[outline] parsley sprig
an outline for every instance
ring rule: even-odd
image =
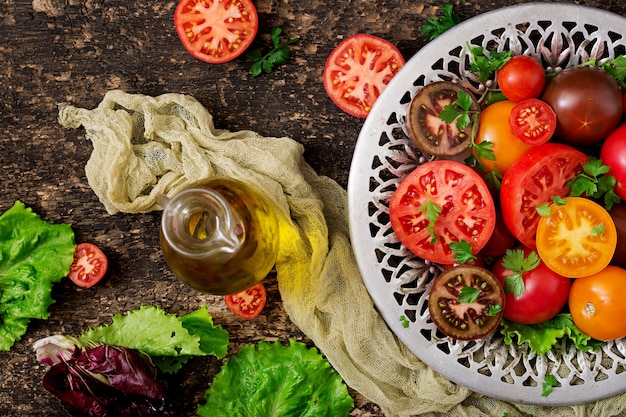
[[[501,68],[507,62],[511,59],[513,53],[509,50],[500,52],[494,51],[486,51],[482,46],[470,47],[468,46],[473,59],[470,63],[470,68],[473,72],[478,74],[479,82],[483,83],[492,76],[495,71]]]
[[[461,20],[459,16],[455,13],[451,4],[444,4],[441,9],[441,15],[437,17],[428,19],[425,23],[422,29],[422,33],[427,36],[429,40],[433,40],[449,29],[460,23]]]
[[[251,74],[255,77],[262,74],[264,72],[269,73],[273,70],[275,66],[283,64],[290,58],[291,54],[289,47],[292,44],[300,40],[297,38],[291,39],[284,42],[279,41],[282,33],[282,29],[278,27],[273,27],[269,36],[272,42],[273,49],[265,54],[259,49],[255,49],[247,53],[246,57],[252,61]]]
[[[504,287],[505,293],[512,293],[516,298],[521,296],[525,292],[525,287],[522,275],[523,273],[531,271],[539,266],[541,261],[539,256],[536,251],[530,251],[527,257],[523,249],[508,249],[505,254],[501,265],[512,273],[504,279]]]
[[[626,55],[620,55],[615,58],[611,60],[602,63],[599,67],[608,73],[615,78],[620,85],[622,89],[626,89]],[[580,64],[586,66],[598,66],[597,59],[593,59]]]
[[[621,201],[620,197],[615,193],[614,188],[616,181],[615,177],[609,173],[610,168],[602,163],[600,159],[594,158],[583,164],[583,171],[571,180],[567,185],[570,190],[570,196],[585,196],[597,200],[602,201],[606,210],[610,210],[613,205]]]
[[[476,260],[477,258],[473,253],[473,249],[471,244],[465,240],[462,240],[458,242],[450,242],[449,246],[452,251],[453,255],[453,259],[460,264],[464,264]]]
[[[442,210],[441,207],[431,200],[429,195],[427,202],[421,205],[418,209],[418,213],[424,213],[424,218],[428,221],[428,225],[426,229],[430,235],[431,239],[431,244],[437,243],[437,238],[434,231],[434,227]]]

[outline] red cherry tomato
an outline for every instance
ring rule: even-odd
[[[179,37],[187,51],[196,58],[209,63],[222,63],[230,61],[243,53],[249,46],[255,38],[258,28],[258,18],[257,11],[251,0],[226,1],[216,0],[180,0],[174,14],[174,24]]]
[[[536,324],[549,320],[559,313],[567,302],[571,284],[571,280],[552,271],[544,262],[540,261],[539,265],[535,268],[522,274],[522,279],[524,283],[524,291],[518,298],[512,293],[506,293],[503,315],[505,319],[524,324]],[[505,279],[514,273],[503,266],[504,258],[500,258],[492,268],[492,272],[504,287]],[[527,258],[532,249],[522,247]]]
[[[449,160],[434,160],[420,165],[406,177],[402,181],[390,200],[389,209],[390,223],[398,239],[412,252],[423,259],[444,265],[455,263],[454,254],[450,246],[451,242],[467,241],[472,247],[474,255],[482,249],[490,237],[495,226],[495,208],[492,197],[487,186],[478,173],[465,164]],[[435,221],[428,219],[427,209],[434,206],[440,209]]]
[[[252,319],[257,317],[263,309],[266,303],[266,289],[262,283],[258,283],[251,287],[238,293],[225,296],[225,302],[230,311],[239,317],[248,320]]]
[[[555,131],[557,122],[556,115],[550,106],[546,103],[538,99],[531,98],[519,102],[512,110],[509,117],[509,124],[514,135],[526,144],[533,145],[537,145],[545,143],[551,138]]]
[[[331,100],[340,108],[347,113],[356,117],[365,118],[369,113],[374,103],[391,80],[405,63],[404,58],[396,47],[387,40],[368,34],[356,34],[345,39],[331,53],[326,63],[324,71],[324,87]]]
[[[610,172],[616,179],[616,184],[613,190],[624,200],[626,200],[626,124],[622,124],[607,137],[602,146],[600,156],[601,161],[610,168]]]
[[[531,248],[536,248],[535,235],[540,217],[535,208],[549,201],[555,196],[564,197],[570,193],[566,185],[575,176],[582,171],[583,164],[588,161],[588,157],[583,153],[567,145],[549,142],[541,145],[533,146],[516,161],[511,166],[503,176],[500,194],[501,207],[503,218],[507,226],[514,236],[524,245]]]
[[[498,72],[497,79],[499,87],[504,96],[510,100],[516,102],[531,98],[536,98],[540,96],[544,88],[546,81],[545,71],[541,63],[532,57],[521,55],[512,57]]]
[[[76,246],[74,256],[74,260],[70,268],[68,276],[75,284],[81,287],[87,288],[91,287],[100,281],[105,274],[108,267],[108,260],[104,253],[95,245],[91,243],[82,243]]]

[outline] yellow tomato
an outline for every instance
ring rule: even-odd
[[[526,144],[513,134],[509,125],[509,116],[516,103],[508,100],[504,100],[492,104],[487,107],[481,112],[480,117],[479,131],[475,140],[476,144],[487,142],[491,143],[490,149],[495,156],[495,160],[491,160],[480,156],[475,152],[477,158],[489,171],[494,171],[494,166],[503,175],[514,161],[515,161],[525,152],[530,149],[531,145]]]

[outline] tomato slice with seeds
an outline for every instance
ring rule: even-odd
[[[552,270],[558,274],[572,278],[578,278],[594,274],[605,268],[610,262],[614,254],[617,242],[617,236],[616,227],[609,213],[598,204],[588,199],[580,197],[568,197],[562,205],[551,204],[551,214],[540,219],[537,230],[537,252],[545,264]]]
[[[389,206],[390,223],[398,239],[412,252],[423,259],[444,265],[455,263],[454,254],[450,246],[451,242],[466,241],[472,245],[472,251],[475,255],[484,247],[494,230],[496,218],[494,202],[486,184],[477,172],[465,164],[450,160],[433,160],[419,166],[403,179],[391,198]],[[425,208],[430,204],[437,206],[440,210],[435,222],[428,219]]]
[[[387,40],[368,34],[356,34],[347,38],[338,45],[329,56],[324,69],[324,84],[327,94],[336,105],[347,113],[356,117],[365,118],[369,113],[374,103],[391,80],[405,63],[403,56],[395,46]]]
[[[181,41],[188,52],[195,57],[209,63],[224,63],[232,60],[243,53],[250,45],[256,36],[258,28],[258,16],[257,11],[251,0],[181,0],[178,4],[174,14],[174,21],[176,30]]]
[[[541,100],[537,99],[526,99],[515,105],[511,112],[509,119],[509,124],[514,135],[526,144],[533,145],[537,145],[545,143],[552,137],[555,131],[557,122],[556,114],[548,104]]]
[[[266,290],[263,284],[260,282],[247,289],[237,293],[225,296],[225,302],[230,311],[239,317],[248,320],[252,319],[257,317],[263,309],[266,303]]]
[[[511,232],[523,245],[534,249],[536,245],[536,232],[540,217],[536,210],[537,206],[551,201],[554,196],[566,197],[569,193],[567,183],[582,171],[584,163],[588,161],[588,157],[582,152],[570,146],[563,144],[549,142],[541,145],[533,146],[508,168],[503,177],[500,192],[501,211],[505,223]]]
[[[91,243],[81,243],[75,248],[74,259],[69,272],[68,277],[77,285],[84,288],[89,288],[93,286],[101,280],[105,274],[108,267],[108,260],[104,253],[95,245]]]

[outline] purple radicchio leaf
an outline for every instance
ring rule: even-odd
[[[77,346],[66,350],[50,348],[50,343],[42,343],[37,350],[40,361],[53,364],[43,377],[43,386],[60,400],[62,404],[74,417],[108,417],[112,416],[127,417],[159,416],[167,417],[176,415],[174,403],[167,397],[163,385],[157,380],[157,369],[147,355],[138,350],[103,344],[94,347],[84,348]],[[57,360],[43,354],[42,350],[52,352]],[[67,352],[72,352],[70,357]]]

